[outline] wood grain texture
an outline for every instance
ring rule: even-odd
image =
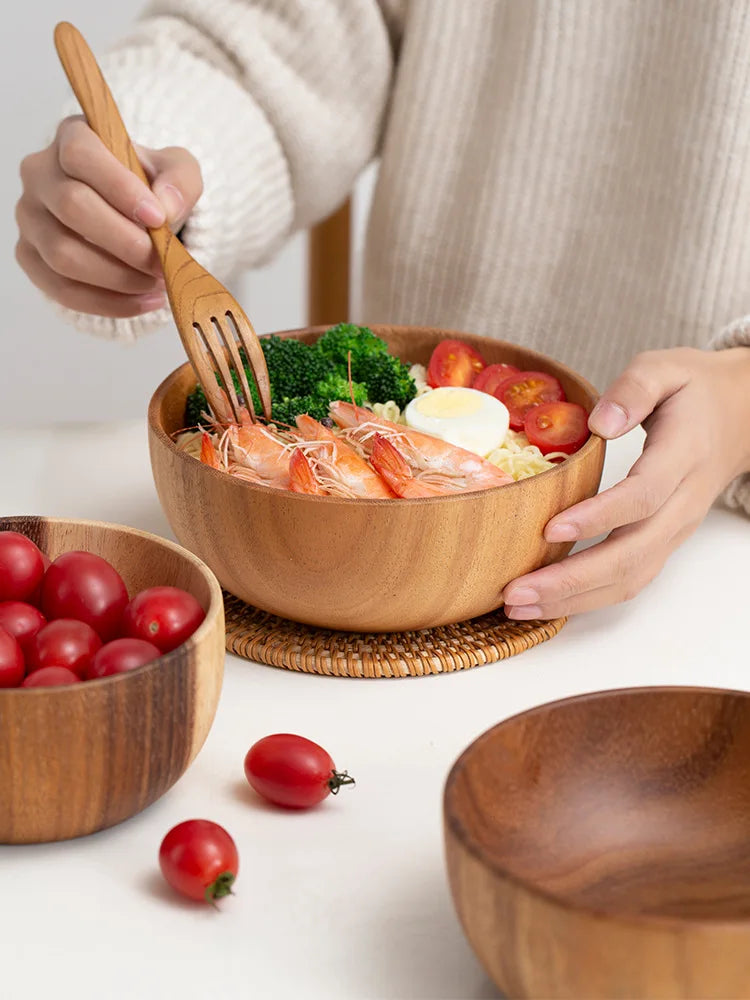
[[[166,223],[148,231],[163,268],[167,293],[179,335],[188,357],[214,411],[222,421],[238,417],[240,404],[230,374],[230,368],[236,372],[247,407],[254,414],[251,394],[238,351],[238,344],[244,349],[254,373],[264,413],[270,415],[270,388],[265,360],[253,327],[245,313],[227,289],[193,258]],[[54,36],[58,56],[89,125],[111,152],[146,185],[150,185],[121,117],[115,101],[92,52],[79,31],[69,22],[61,22],[56,26]],[[216,370],[221,372],[224,386],[228,387],[229,399],[220,394],[214,374]]]
[[[310,230],[308,237],[308,325],[315,326],[331,322],[345,321],[349,317],[350,297],[350,283],[351,201],[347,200],[338,210]]]
[[[447,865],[454,902],[469,941],[496,984],[510,997],[579,998],[748,998],[750,988],[750,694],[695,688],[655,688],[605,692],[546,705],[501,723],[474,742],[454,765],[447,782],[444,801]]]
[[[307,496],[249,484],[204,465],[177,449],[169,436],[183,426],[185,398],[195,385],[191,369],[185,365],[163,381],[150,402],[148,422],[152,468],[161,504],[179,541],[210,565],[224,588],[247,603],[285,618],[321,627],[360,632],[404,631],[454,623],[482,615],[499,606],[502,586],[523,573],[566,555],[571,543],[548,544],[541,533],[549,517],[597,491],[604,458],[604,441],[594,437],[562,465],[523,482],[475,493],[428,499],[373,501]],[[411,362],[427,362],[433,346],[446,336],[459,336],[481,349],[489,362],[503,360],[528,368],[543,368],[559,377],[570,399],[591,408],[597,392],[577,374],[543,356],[503,342],[436,329],[373,326],[396,355]],[[313,343],[324,327],[284,333]]]
[[[203,745],[214,717],[222,683],[224,655],[224,619],[222,595],[215,578],[196,558],[172,543],[132,528],[87,521],[21,517],[0,519],[0,530],[17,530],[33,539],[51,559],[65,551],[83,549],[100,555],[112,563],[122,575],[131,596],[147,587],[160,584],[178,586],[193,594],[206,611],[206,620],[184,645],[148,665],[123,675],[61,688],[0,689],[0,843],[29,843],[67,839],[109,827],[140,811],[161,796],[181,776]]]

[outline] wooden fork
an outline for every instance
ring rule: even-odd
[[[254,376],[265,417],[271,418],[270,384],[263,351],[250,321],[229,291],[191,256],[166,223],[148,231],[162,265],[168,298],[181,340],[215,417],[222,423],[241,419],[241,407],[245,405],[252,419],[256,419],[251,393],[239,351],[242,346]],[[69,22],[61,22],[55,27],[54,38],[59,58],[89,125],[113,154],[145,183],[149,183],[123,122],[113,97],[91,50],[78,30]],[[236,392],[232,372],[236,373],[244,400]],[[226,393],[219,387],[215,374],[218,370]]]

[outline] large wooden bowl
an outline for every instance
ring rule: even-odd
[[[160,502],[179,541],[212,567],[223,587],[246,602],[279,616],[321,627],[355,631],[399,631],[430,627],[469,619],[498,607],[503,586],[519,575],[566,555],[571,543],[548,544],[542,537],[543,525],[556,513],[597,491],[603,464],[604,441],[592,437],[579,452],[556,468],[525,481],[477,493],[429,499],[373,501],[313,497],[252,485],[207,467],[176,448],[170,436],[183,426],[186,395],[196,386],[191,366],[183,365],[164,381],[151,400],[148,419],[152,467]],[[569,398],[591,409],[597,396],[593,387],[569,369],[543,355],[502,342],[436,329],[374,326],[396,355],[411,363],[426,363],[434,346],[447,336],[458,336],[481,349],[489,363],[502,360],[526,369],[543,369],[559,377]],[[313,343],[324,327],[285,333]]]
[[[744,693],[696,688],[656,688],[606,692],[545,705],[505,721],[478,738],[457,761],[448,777],[444,802],[448,873],[456,907],[469,941],[495,983],[510,997],[563,998],[681,998],[750,998],[750,696]]]
[[[207,613],[203,623],[181,647],[153,662],[126,674],[64,687],[0,690],[0,843],[27,843],[62,840],[86,834],[117,824],[154,802],[177,781],[202,747],[214,717],[222,684],[224,656],[224,619],[222,595],[215,577],[197,558],[168,541],[135,529],[90,521],[21,517],[0,519],[0,530],[17,530],[33,539],[52,559],[65,551],[83,549],[101,555],[119,570],[131,595],[152,585],[176,585],[193,594]]]

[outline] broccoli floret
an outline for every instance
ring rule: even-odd
[[[306,413],[318,420],[329,413],[327,405],[322,405],[318,399],[310,394],[304,396],[286,397],[273,403],[272,419],[279,423],[294,426],[296,417],[300,414]]]
[[[320,421],[329,415],[329,403],[337,399],[350,401],[353,394],[356,405],[363,405],[367,398],[366,387],[358,383],[353,383],[350,391],[348,379],[334,373],[329,373],[326,377],[319,381],[312,392],[303,396],[285,397],[273,404],[273,418],[281,423],[294,425],[296,416],[304,413]]]
[[[304,412],[320,420],[328,415],[328,404],[334,400],[351,400],[352,394],[357,405],[394,399],[401,406],[416,394],[414,383],[408,376],[408,370],[389,354],[387,344],[366,327],[359,327],[352,324],[340,324],[326,332],[313,347],[292,338],[262,337],[261,342],[269,374],[272,404],[272,417],[281,423],[294,424],[294,418]],[[199,423],[201,411],[207,410],[206,398],[198,386],[187,398],[185,420],[187,427]],[[256,414],[262,410],[252,374],[241,351],[252,393]],[[348,379],[348,361],[350,352],[353,383],[351,392]],[[234,376],[235,385],[239,392],[238,379]]]
[[[314,392],[315,397],[326,405],[326,416],[328,412],[328,403],[335,400],[354,401],[356,405],[362,406],[368,399],[366,385],[353,381],[350,388],[348,378],[336,373],[330,373],[316,385]]]
[[[342,323],[329,329],[315,344],[316,351],[335,365],[337,372],[347,372],[348,356],[351,351],[352,370],[359,367],[373,357],[388,354],[388,346],[383,340],[375,335],[371,329],[346,323]]]
[[[387,354],[372,357],[355,372],[353,366],[352,375],[365,385],[367,400],[372,403],[383,403],[393,400],[401,410],[416,396],[417,391],[415,382],[409,372],[409,366],[403,363],[399,359]]]
[[[184,421],[186,427],[192,427],[197,425],[202,422],[201,414],[208,411],[208,406],[203,389],[199,385],[187,396]]]
[[[330,360],[321,355],[312,347],[293,338],[281,338],[277,336],[260,338],[268,370],[272,400],[308,395],[313,392],[315,386],[332,368]]]

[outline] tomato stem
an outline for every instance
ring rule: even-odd
[[[349,775],[347,771],[339,772],[333,769],[327,783],[331,793],[335,795],[338,794],[340,788],[345,785],[355,785],[355,779]]]
[[[206,887],[205,892],[205,897],[207,901],[213,904],[216,899],[222,898],[232,893],[232,886],[235,880],[235,875],[229,871],[224,871],[217,876],[213,883]]]

